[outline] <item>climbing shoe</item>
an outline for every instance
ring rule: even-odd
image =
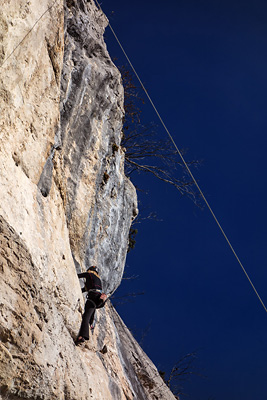
[[[80,343],[81,344],[85,342],[85,339],[82,337],[80,337],[75,340],[75,344],[77,347]]]

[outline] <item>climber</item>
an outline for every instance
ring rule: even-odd
[[[95,310],[104,306],[108,296],[104,293],[102,293],[102,285],[101,280],[98,274],[97,268],[94,266],[92,266],[87,269],[87,272],[78,274],[78,278],[86,278],[85,286],[82,288],[82,292],[87,292],[87,300],[85,306],[84,313],[82,317],[82,321],[79,333],[77,338],[74,344],[78,345],[85,342],[85,340],[89,340],[89,324],[92,325],[94,318]]]

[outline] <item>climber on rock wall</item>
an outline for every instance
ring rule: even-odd
[[[82,288],[82,292],[87,292],[87,301],[86,301],[80,329],[77,339],[75,340],[75,344],[78,345],[85,342],[85,340],[89,340],[89,324],[92,325],[94,318],[95,310],[104,306],[108,296],[104,293],[102,293],[102,285],[101,280],[98,274],[97,268],[94,266],[92,266],[87,269],[87,272],[78,274],[78,278],[84,278],[86,279],[84,288]]]

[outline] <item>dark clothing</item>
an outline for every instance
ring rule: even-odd
[[[88,291],[91,289],[95,289],[102,292],[102,284],[99,275],[94,271],[87,271],[89,272],[79,273],[78,276],[80,278],[86,278],[85,287],[84,289],[83,287],[83,293],[84,291]]]
[[[91,290],[88,294],[87,296],[87,300],[85,304],[85,308],[83,316],[79,334],[78,336],[82,336],[84,339],[88,340],[89,338],[89,324],[92,324],[94,317],[94,315],[96,308],[100,308],[104,306],[105,302],[101,299],[100,300],[101,293]]]
[[[80,329],[79,336],[81,336],[88,341],[89,337],[89,324],[92,325],[94,318],[95,310],[104,306],[105,302],[100,298],[102,291],[102,285],[101,280],[98,274],[94,271],[89,270],[88,272],[78,274],[78,278],[86,278],[85,286],[82,290],[83,292],[87,291],[88,292],[87,296],[87,300],[85,304],[85,308]]]

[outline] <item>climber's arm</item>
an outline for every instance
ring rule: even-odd
[[[78,278],[86,278],[88,275],[88,273],[86,272],[82,273],[78,273],[77,276],[78,274]]]

